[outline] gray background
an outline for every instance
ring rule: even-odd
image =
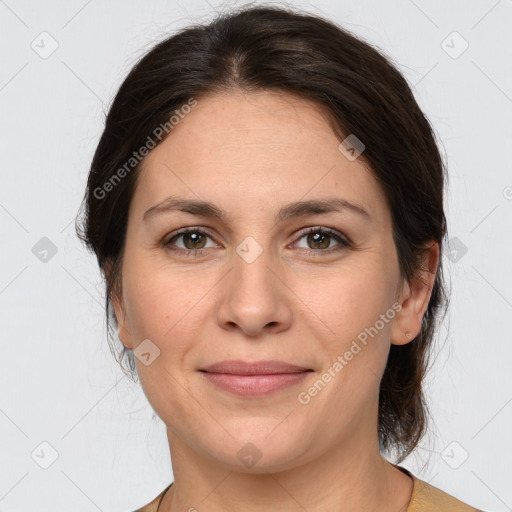
[[[0,315],[2,339],[0,402],[0,511],[67,511],[82,512],[131,510],[151,500],[173,479],[164,425],[153,413],[141,390],[124,378],[107,347],[103,308],[103,287],[94,256],[86,252],[74,234],[73,221],[81,201],[89,165],[103,126],[104,114],[123,78],[139,56],[167,34],[195,21],[208,21],[216,10],[230,7],[215,1],[118,1],[82,0],[45,2],[10,0],[0,2],[1,65],[0,70],[1,145],[0,230]],[[423,479],[486,511],[512,511],[511,462],[512,384],[510,376],[512,299],[512,174],[510,165],[512,97],[512,0],[452,1],[318,1],[293,4],[332,19],[380,47],[390,56],[414,88],[415,96],[436,130],[449,167],[450,185],[446,205],[452,246],[444,261],[451,281],[452,307],[440,334],[436,362],[426,385],[434,422],[432,432],[404,465]]]

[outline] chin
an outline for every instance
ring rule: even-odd
[[[207,440],[207,444],[204,448],[210,458],[214,459],[216,464],[221,464],[228,470],[255,474],[284,471],[299,464],[298,458],[303,459],[305,450],[304,436],[297,431],[291,432],[285,428],[280,432],[275,427],[279,424],[275,420],[271,422],[267,420],[264,424],[260,424],[261,428],[255,429],[254,422],[251,429],[240,429],[236,431],[232,428],[227,428],[233,437],[226,435],[222,441],[217,438]]]

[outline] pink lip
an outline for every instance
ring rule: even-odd
[[[217,373],[243,375],[264,375],[273,374],[294,373],[307,371],[310,369],[294,365],[281,361],[272,360],[251,362],[240,360],[224,360],[201,369],[201,371],[205,371],[211,373]]]
[[[200,370],[209,382],[228,392],[245,397],[266,395],[295,384],[303,379],[313,370],[280,361],[270,361],[248,362],[240,360],[225,360]]]

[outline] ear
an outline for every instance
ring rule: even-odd
[[[127,325],[124,303],[122,297],[122,292],[115,287],[110,297],[118,328],[118,335],[121,341],[126,348],[133,349],[133,344]],[[112,270],[112,266],[110,262],[105,262],[105,278],[111,275]]]
[[[423,318],[428,306],[437,272],[439,261],[439,243],[432,241],[426,245],[425,252],[422,263],[422,268],[416,276],[409,282],[404,282],[398,301],[401,305],[401,309],[395,316],[391,332],[391,343],[397,345],[403,345],[413,340],[419,333],[421,329]]]
[[[129,349],[133,349],[133,343],[131,337],[127,328],[126,316],[122,299],[119,298],[117,294],[113,293],[111,300],[115,315],[118,327],[118,335],[121,341],[125,347]]]

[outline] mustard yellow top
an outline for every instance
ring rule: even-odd
[[[400,466],[395,466],[410,477],[413,481],[413,489],[411,498],[406,512],[484,512],[460,501],[454,497],[435,487],[417,478],[404,468]],[[172,483],[155,498],[155,499],[145,506],[134,512],[156,512],[165,492],[171,487]]]

